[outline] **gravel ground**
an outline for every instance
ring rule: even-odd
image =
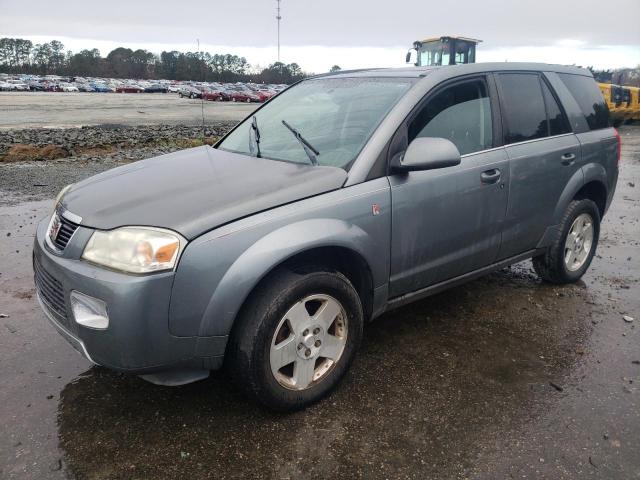
[[[113,124],[136,126],[146,124],[193,125],[201,125],[204,113],[205,123],[213,120],[237,122],[244,118],[258,106],[258,104],[242,104],[230,102],[217,102],[194,100],[179,98],[177,94],[113,94],[46,92],[0,92],[0,129],[8,129],[42,127],[66,128],[90,125]]]
[[[64,186],[100,172],[120,165],[186,148],[214,142],[235,124],[229,122],[218,122],[200,126],[181,126],[161,125],[132,127],[128,126],[100,126],[65,129],[27,129],[0,131],[0,191],[6,192],[0,199],[0,205],[14,203],[16,194],[33,200],[54,196]],[[52,145],[63,157],[53,161],[6,161],[12,156],[26,156],[40,159],[39,151]]]
[[[31,247],[36,221],[51,212],[51,198],[32,181],[36,173],[57,187],[107,166],[101,161],[48,163],[0,166],[3,198],[9,183],[18,182],[11,194],[12,201],[0,206],[0,313],[8,315],[0,320],[0,479],[240,478],[499,479],[640,479],[640,240],[640,127],[624,127],[621,172],[614,202],[603,222],[599,249],[590,269],[578,284],[562,287],[542,284],[527,261],[387,314],[366,327],[363,345],[347,377],[332,396],[302,412],[278,416],[248,402],[232,388],[223,373],[189,386],[174,388],[153,386],[138,378],[92,366],[50,328],[35,301],[31,267]],[[49,198],[30,202],[32,196]]]

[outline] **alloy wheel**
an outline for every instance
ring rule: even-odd
[[[592,247],[594,234],[594,226],[592,217],[586,213],[582,213],[573,222],[565,241],[564,252],[564,259],[566,268],[571,272],[579,270],[584,264],[589,256]]]
[[[344,352],[347,340],[348,327],[346,311],[339,301],[329,295],[315,294],[306,297],[292,306],[279,322],[273,336],[270,348],[270,367],[275,378],[282,387],[294,390],[306,390],[325,378],[337,363]]]

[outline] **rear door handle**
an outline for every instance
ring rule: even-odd
[[[572,165],[575,161],[576,155],[572,153],[566,153],[561,156],[561,163],[566,166]]]
[[[481,173],[481,182],[485,184],[493,184],[499,181],[500,177],[501,177],[501,173],[499,169],[491,169]]]

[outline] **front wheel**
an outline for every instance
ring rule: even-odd
[[[361,341],[363,324],[363,313],[359,296],[347,278],[338,272],[320,270],[307,273],[296,273],[282,269],[268,278],[252,295],[234,327],[227,355],[227,365],[233,381],[251,397],[273,409],[282,411],[302,409],[327,395],[339,382],[347,370]]]
[[[597,205],[589,199],[573,200],[569,205],[561,222],[557,236],[553,243],[544,254],[532,259],[534,268],[542,279],[551,283],[560,284],[574,283],[582,277],[589,267],[597,247],[600,230],[600,215]]]

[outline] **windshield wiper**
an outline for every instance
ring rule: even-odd
[[[319,165],[316,156],[321,153],[316,149],[301,135],[299,131],[289,124],[284,120],[282,120],[282,124],[293,133],[293,134],[298,141],[300,143],[312,164],[315,166]]]
[[[261,158],[260,143],[260,132],[258,127],[257,120],[255,114],[252,119],[251,129],[254,133],[255,141],[257,150],[256,157]],[[251,141],[251,134],[250,137],[249,146],[251,154],[255,153],[254,152],[253,145]]]

